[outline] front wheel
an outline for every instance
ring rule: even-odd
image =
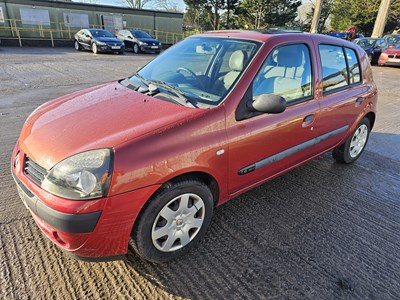
[[[344,144],[337,148],[333,150],[332,154],[334,159],[338,162],[347,164],[352,163],[358,159],[361,155],[367,143],[369,137],[370,129],[370,122],[368,118],[364,117],[358,125],[352,135],[352,136],[348,138]]]
[[[211,221],[214,203],[212,195],[207,185],[194,179],[188,178],[167,185],[155,194],[141,213],[136,222],[132,232],[133,244],[136,251],[142,258],[157,263],[169,261],[181,255],[186,252],[196,244],[204,235]]]
[[[81,46],[77,40],[74,41],[74,46],[75,50],[79,51],[82,50]]]

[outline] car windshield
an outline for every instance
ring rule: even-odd
[[[90,30],[91,33],[93,37],[114,37],[114,35],[110,32],[106,30]]]
[[[215,106],[222,102],[225,97],[233,87],[242,74],[253,57],[261,46],[261,42],[228,38],[206,37],[194,37],[186,39],[172,47],[145,66],[128,80],[120,83],[140,91],[147,92],[145,88],[152,84],[151,89],[154,90],[154,86],[174,94],[180,93],[192,106],[204,108]],[[150,94],[154,94],[156,98],[155,92]]]
[[[134,37],[139,38],[151,38],[153,37],[146,32],[144,31],[131,31],[131,33],[132,33]]]
[[[387,41],[389,45],[394,45],[400,43],[400,35],[395,35],[397,36],[387,36]]]
[[[375,39],[360,39],[356,41],[356,44],[365,49],[370,48],[374,46],[377,40]]]

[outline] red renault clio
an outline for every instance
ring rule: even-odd
[[[149,261],[162,262],[175,258],[194,246],[207,230],[215,207],[246,191],[298,166],[328,151],[332,151],[334,159],[341,163],[352,163],[362,154],[375,121],[377,94],[368,58],[363,50],[354,44],[327,36],[298,33],[271,33],[232,31],[221,31],[192,36],[172,47],[128,78],[79,91],[50,101],[39,107],[28,117],[12,155],[12,172],[22,200],[45,235],[58,246],[79,258],[90,260],[101,260],[126,254],[130,237],[139,256]]]

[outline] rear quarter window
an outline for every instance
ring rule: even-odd
[[[323,92],[325,93],[344,88],[349,85],[359,83],[361,80],[361,74],[359,62],[356,52],[352,49],[334,45],[319,45],[319,51],[321,60],[323,80]]]

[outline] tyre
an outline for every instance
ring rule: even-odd
[[[74,46],[75,50],[79,51],[83,49],[82,48],[78,41],[76,39],[74,42]]]
[[[119,51],[118,53],[119,55],[123,55],[124,53],[124,51]]]
[[[159,263],[171,260],[185,253],[195,245],[204,236],[212,217],[214,203],[212,194],[209,188],[203,183],[191,178],[187,178],[176,182],[170,183],[153,195],[140,214],[133,228],[132,233],[133,245],[137,253],[144,259],[153,262]]]
[[[141,52],[140,47],[136,44],[134,44],[133,47],[133,51],[135,54],[139,54]]]
[[[97,45],[94,43],[93,42],[91,49],[92,47],[92,52],[95,54],[99,53],[98,52]]]
[[[347,164],[352,163],[358,159],[361,155],[367,143],[369,137],[370,129],[370,123],[369,119],[364,117],[361,121],[357,126],[353,133],[346,141],[346,142],[339,147],[333,150],[332,155],[335,160],[339,163],[343,163]]]

